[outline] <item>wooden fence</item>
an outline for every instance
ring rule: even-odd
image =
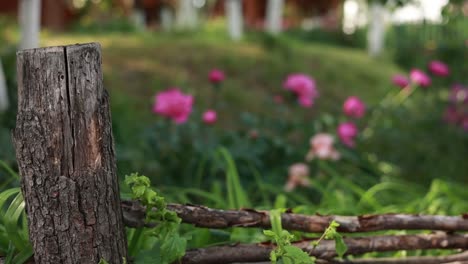
[[[103,88],[101,66],[101,53],[99,43],[87,44],[45,48],[21,51],[17,54],[18,88],[19,97],[17,122],[14,137],[20,173],[22,178],[21,183],[28,218],[30,238],[34,249],[34,263],[98,263],[101,257],[111,263],[124,263],[124,259],[128,259],[125,227],[144,227],[145,209],[136,201],[120,201],[111,125],[108,96]],[[336,259],[334,241],[323,241],[316,247],[312,247],[308,239],[293,243],[317,258],[319,263],[449,263],[459,261],[468,261],[468,253],[462,251],[468,248],[468,235],[459,232],[468,231],[468,216],[434,216],[393,214],[360,216],[312,216],[284,213],[281,218],[284,229],[315,233],[324,232],[332,220],[340,222],[339,233],[362,233],[344,238],[348,248],[346,255],[357,255],[369,252],[426,249],[447,249],[456,250],[455,254],[445,256],[411,257],[400,259],[366,259],[354,258]],[[176,212],[184,223],[207,228],[243,227],[248,228],[270,228],[269,212],[250,209],[232,210],[220,210],[191,205],[170,204],[168,208]],[[275,245],[268,243],[254,244],[236,244],[189,250],[179,263],[217,263],[266,262]],[[361,235],[381,230],[421,230],[418,234],[413,232],[409,235]]]

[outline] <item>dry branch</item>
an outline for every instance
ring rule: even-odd
[[[364,259],[344,260],[343,261],[335,260],[325,262],[325,264],[455,264],[455,263],[459,264],[468,262],[468,250],[466,252],[444,256],[420,256],[401,258],[400,259],[394,258],[368,258]]]
[[[356,238],[345,238],[345,242],[348,247],[347,255],[356,255],[371,252],[381,252],[403,250],[430,249],[468,249],[468,235],[450,235],[441,232],[436,234],[418,235],[384,236],[379,236]],[[223,263],[244,262],[256,262],[268,260],[270,251],[276,247],[272,244],[269,243],[265,244],[239,244],[198,249],[188,251],[182,260],[183,264],[196,264],[201,263],[205,264],[216,263],[223,259]],[[322,241],[319,246],[314,249],[309,240],[299,241],[293,244],[319,259],[333,259],[336,255],[334,241]],[[450,262],[455,259],[446,259]],[[416,264],[422,262],[412,262]],[[402,264],[407,262],[398,262]],[[364,262],[355,262],[358,263],[366,263]]]
[[[456,216],[413,215],[401,214],[390,214],[374,215],[352,216],[333,216],[307,215],[288,213],[282,215],[282,224],[284,229],[315,233],[321,233],[326,229],[332,220],[336,221],[341,224],[337,231],[345,233],[366,232],[385,230],[429,230],[452,231],[468,231],[468,215]],[[184,223],[192,224],[198,227],[215,228],[242,227],[251,227],[270,228],[269,212],[251,209],[231,210],[226,210],[212,209],[204,206],[194,205],[169,204],[168,209],[177,213]],[[144,209],[138,202],[132,201],[123,201],[122,206],[127,226],[137,227],[144,225]]]

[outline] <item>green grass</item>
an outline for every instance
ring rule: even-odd
[[[227,129],[237,126],[243,112],[270,118],[278,116],[277,106],[273,104],[272,97],[283,90],[282,84],[288,73],[303,72],[315,77],[320,96],[312,111],[289,111],[282,113],[281,118],[303,120],[311,119],[324,112],[337,113],[341,111],[342,100],[351,95],[359,95],[370,105],[378,103],[389,91],[394,89],[389,82],[390,77],[400,69],[387,61],[370,59],[363,51],[346,48],[338,48],[320,44],[305,44],[282,38],[254,35],[239,43],[232,42],[222,37],[216,38],[209,34],[183,34],[144,33],[138,34],[58,35],[46,34],[42,45],[62,45],[95,41],[101,43],[103,50],[103,65],[105,77],[105,87],[110,91],[114,121],[114,132],[118,141],[138,141],[136,131],[141,131],[149,122],[158,119],[150,111],[154,96],[157,91],[176,86],[196,96],[196,108],[200,111],[212,106],[212,88],[206,77],[212,68],[219,68],[225,71],[227,78],[219,98],[223,102],[218,110],[222,126]]]
[[[397,67],[388,62],[370,59],[363,51],[333,47],[317,44],[306,45],[281,39],[265,38],[261,41],[248,41],[234,43],[222,38],[213,39],[191,34],[169,35],[157,33],[125,35],[114,34],[86,36],[68,35],[48,35],[43,42],[46,45],[60,45],[93,41],[101,42],[103,49],[103,58],[107,89],[114,93],[125,92],[125,97],[134,101],[139,110],[148,114],[154,93],[159,90],[176,85],[196,95],[197,103],[204,105],[208,104],[211,97],[207,74],[211,68],[220,68],[226,72],[227,78],[222,97],[228,104],[227,111],[233,115],[243,111],[265,114],[271,114],[271,96],[281,91],[283,81],[290,72],[306,72],[316,79],[321,96],[318,102],[319,109],[328,110],[338,110],[341,106],[340,101],[351,94],[357,94],[370,103],[378,102],[390,88],[388,81],[391,75],[399,71]]]
[[[110,91],[111,97],[114,131],[117,144],[117,156],[131,156],[136,154],[120,146],[141,142],[141,131],[158,118],[151,113],[152,98],[157,91],[176,86],[195,95],[197,111],[201,111],[212,106],[212,90],[207,79],[208,72],[215,67],[226,71],[227,78],[219,98],[223,103],[218,111],[222,128],[228,130],[238,127],[246,112],[262,117],[304,121],[310,120],[325,112],[333,114],[340,112],[343,99],[351,95],[358,95],[370,106],[376,105],[389,93],[398,91],[390,83],[391,75],[402,71],[387,59],[372,59],[362,50],[294,40],[285,36],[276,38],[258,33],[248,35],[245,40],[237,43],[229,41],[221,30],[215,28],[197,33],[125,33],[73,34],[54,34],[46,32],[42,34],[42,46],[61,45],[88,42],[100,42],[103,48],[103,65],[106,88]],[[380,127],[367,129],[369,135],[365,135],[365,142],[359,147],[359,151],[370,152],[369,158],[385,161],[381,164],[404,178],[426,183],[435,178],[455,179],[465,181],[468,164],[462,160],[467,154],[465,136],[441,124],[439,109],[428,107],[424,103],[410,103],[398,111],[385,113],[385,121],[376,120]],[[279,112],[277,107],[272,101],[272,96],[282,91],[283,80],[290,72],[304,72],[314,77],[321,95],[312,111],[291,111]],[[295,143],[294,148],[305,142],[309,136],[299,131],[287,139]],[[6,41],[14,41],[17,36],[14,29],[5,30]],[[126,173],[142,170],[134,166]],[[193,115],[191,119],[198,120],[199,116]],[[9,135],[6,129],[4,134],[6,139]],[[285,166],[280,170],[287,171]]]

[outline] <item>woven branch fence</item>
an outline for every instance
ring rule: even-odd
[[[111,263],[123,263],[128,258],[125,227],[142,227],[154,224],[144,222],[146,209],[136,201],[120,201],[108,97],[102,83],[101,54],[99,43],[77,45],[52,47],[21,51],[17,53],[18,91],[19,98],[17,124],[13,134],[28,222],[30,238],[34,251],[34,263],[98,263],[102,258]],[[337,259],[334,241],[324,240],[316,247],[312,247],[309,239],[292,243],[318,259],[317,263],[457,263],[468,262],[468,238],[468,216],[439,216],[394,214],[351,216],[300,215],[286,212],[281,215],[283,229],[321,234],[333,220],[340,224],[338,231],[344,234],[348,250],[344,259]],[[192,205],[169,204],[168,209],[176,212],[183,222],[202,228],[270,228],[269,212],[250,209],[232,210],[220,210]],[[179,263],[267,263],[271,252],[276,246],[270,243],[235,244],[188,250]],[[385,252],[403,250],[420,250],[441,249],[450,250],[447,256],[394,258],[362,259],[353,256],[371,252]],[[367,233],[385,230],[409,230],[411,235],[384,235]]]

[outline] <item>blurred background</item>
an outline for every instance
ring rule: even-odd
[[[153,184],[173,201],[202,203],[220,207],[232,207],[225,195],[235,188],[242,190],[251,205],[271,207],[280,195],[287,198],[286,206],[307,205],[310,211],[357,214],[365,212],[390,211],[457,213],[467,209],[465,189],[468,184],[468,116],[467,112],[468,56],[468,1],[462,0],[130,0],[0,0],[0,161],[0,183],[2,188],[16,185],[19,181],[8,172],[17,170],[10,134],[15,125],[16,97],[15,52],[20,49],[98,41],[102,45],[105,86],[111,94],[113,129],[120,177],[135,171],[150,177]],[[193,99],[187,119],[179,122],[156,109],[157,95],[172,87]],[[298,104],[287,79],[298,73],[305,75],[317,93],[311,105]],[[334,160],[312,157],[316,146],[308,141],[320,132],[330,134],[341,158]],[[343,103],[354,95],[364,106],[365,114],[353,120]],[[355,142],[348,145],[339,126],[350,121],[357,130],[351,137]],[[430,86],[420,82],[413,69],[419,69],[430,81]],[[297,163],[306,165],[306,170],[300,178],[292,167]],[[433,69],[433,61],[442,64],[442,72]],[[215,116],[206,113],[210,109]]]

